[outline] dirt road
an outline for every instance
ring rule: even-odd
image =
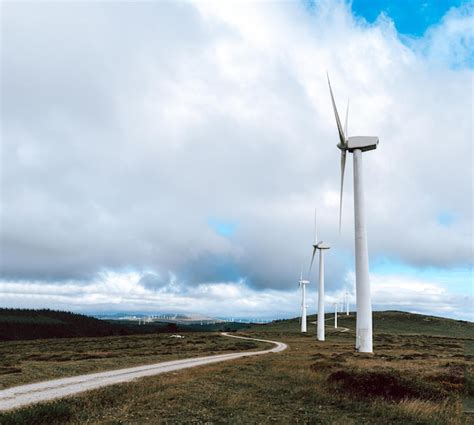
[[[276,346],[267,350],[232,353],[177,360],[129,368],[58,379],[14,387],[0,391],[0,411],[8,410],[39,402],[47,401],[106,386],[135,380],[144,377],[204,365],[246,357],[280,352],[286,349],[287,345],[281,342],[243,337],[222,333],[223,336],[271,343]]]

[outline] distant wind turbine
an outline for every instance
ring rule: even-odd
[[[338,307],[338,303],[336,303],[338,302],[334,303],[335,311],[334,322],[334,326],[336,330],[338,326],[337,325],[337,319]]]
[[[372,311],[370,289],[368,252],[365,211],[362,168],[362,152],[376,149],[379,142],[379,137],[366,136],[347,137],[348,106],[346,112],[345,130],[342,128],[328,75],[328,83],[339,136],[339,142],[337,146],[341,151],[341,177],[340,196],[339,229],[341,228],[343,185],[346,157],[347,152],[353,153],[354,195],[355,237],[356,279],[356,303],[357,307],[356,324],[356,349],[361,352],[373,353],[372,318]]]
[[[306,294],[306,285],[310,283],[309,282],[308,280],[303,280],[302,274],[301,272],[299,283],[299,285],[302,290],[301,312],[301,332],[306,334],[307,330],[307,315]]]
[[[350,310],[349,305],[350,301],[349,298],[349,294],[346,290],[345,296],[346,294],[346,315],[349,316],[349,308]]]
[[[325,340],[325,316],[324,293],[324,251],[331,248],[330,246],[321,241],[318,242],[317,233],[317,214],[315,209],[314,236],[313,251],[310,265],[308,275],[310,275],[315,256],[317,250],[319,250],[319,279],[318,302],[317,329],[317,338],[320,342]]]

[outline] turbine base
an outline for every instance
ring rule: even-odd
[[[363,353],[373,353],[372,334],[372,330],[370,329],[359,329],[358,338],[358,342],[357,351]]]

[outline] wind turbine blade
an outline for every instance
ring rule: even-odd
[[[338,113],[334,98],[330,81],[328,73],[327,76],[330,92],[332,103],[333,108],[335,116],[339,134],[340,142],[342,146],[346,146],[346,141],[343,130]]]
[[[308,275],[309,276],[311,272],[312,267],[314,260],[317,248],[315,246],[313,249],[312,257],[309,268]]]
[[[346,115],[345,119],[344,132],[345,136],[348,137],[348,122],[349,104],[349,98],[348,100],[346,110]]]
[[[345,150],[341,150],[341,176],[340,195],[340,199],[339,220],[339,233],[341,233],[342,213],[342,206],[343,192],[344,178],[346,159],[346,152]]]

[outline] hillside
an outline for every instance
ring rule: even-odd
[[[377,335],[388,334],[397,334],[401,335],[420,334],[424,335],[466,338],[474,339],[474,323],[460,320],[456,320],[439,317],[416,314],[399,311],[377,311],[373,313],[373,320],[374,338],[377,339]],[[257,329],[262,326],[268,331],[295,331],[299,329],[299,318],[275,321],[268,324],[264,325],[253,326],[252,329]],[[347,327],[351,329],[355,329],[355,313],[351,311],[350,316],[346,316],[343,312],[338,314],[338,325],[341,327]],[[310,315],[308,318],[308,324],[309,332],[311,332],[312,325],[317,319],[317,315]],[[332,325],[334,321],[334,313],[327,313],[325,317],[327,325]]]
[[[158,332],[161,330],[154,326],[140,326],[122,323],[118,324],[100,320],[84,315],[61,311],[46,310],[14,309],[0,309],[0,341],[54,338],[87,337],[96,337],[126,335],[142,333]]]
[[[222,323],[201,325],[191,324],[180,324],[161,322],[153,322],[139,325],[135,322],[123,320],[101,320],[88,316],[64,311],[20,309],[0,309],[0,341],[17,340],[25,340],[55,338],[98,337],[158,333],[165,332],[200,332],[233,331],[250,327],[246,324],[236,323]]]

